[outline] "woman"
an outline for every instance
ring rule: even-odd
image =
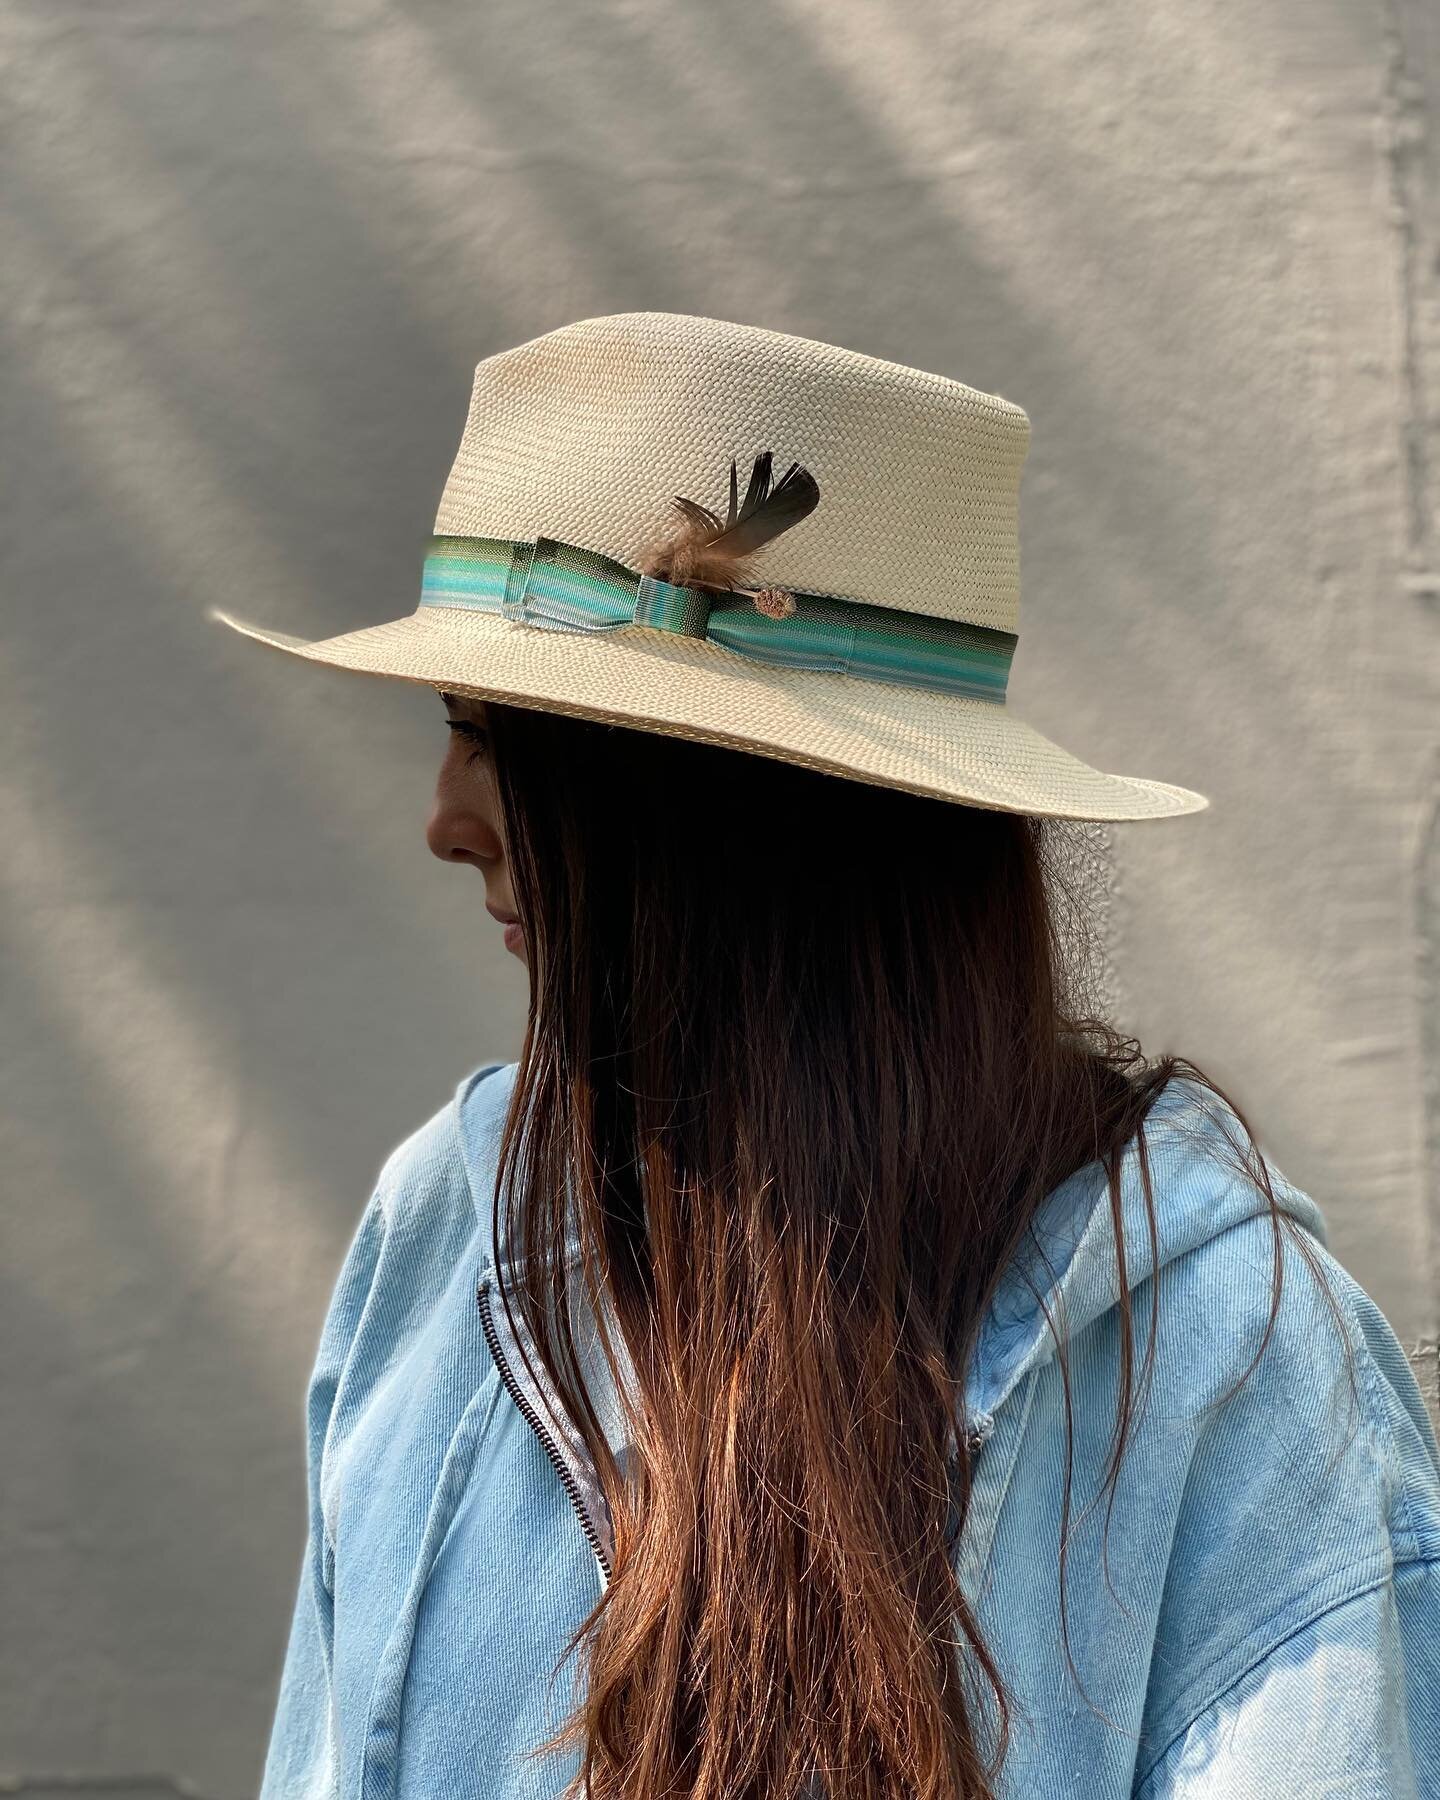
[[[1206,805],[1191,789],[1093,770],[1018,721],[1003,703],[1018,616],[1017,492],[1029,421],[1004,399],[835,347],[709,320],[642,313],[582,322],[482,362],[414,615],[316,643],[225,621],[297,655],[437,688],[452,732],[427,833],[435,855],[474,865],[532,988],[519,1060],[477,1071],[386,1163],[337,1282],[309,1391],[309,1537],[263,1795],[707,1798],[1440,1796],[1440,1456],[1405,1356],[1376,1305],[1328,1254],[1320,1210],[1258,1153],[1242,1115],[1192,1064],[1145,1058],[1084,1008],[1085,932],[1065,889],[1065,819],[1159,819]],[[777,481],[768,445],[796,459]]]

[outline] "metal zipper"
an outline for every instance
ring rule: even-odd
[[[611,1561],[585,1507],[577,1482],[562,1452],[537,1411],[522,1391],[501,1349],[490,1294],[490,1279],[488,1275],[477,1287],[477,1303],[486,1344],[505,1390],[535,1436],[560,1481],[587,1541],[608,1583],[613,1573]],[[966,1434],[966,1446],[973,1453],[980,1449],[994,1430],[994,1418],[988,1414],[980,1414]]]
[[[561,1482],[584,1534],[608,1583],[612,1573],[610,1559],[586,1510],[576,1481],[558,1445],[547,1429],[539,1414],[523,1393],[501,1350],[490,1297],[490,1281],[487,1276],[477,1287],[477,1302],[486,1343],[504,1387],[519,1412],[534,1434]]]

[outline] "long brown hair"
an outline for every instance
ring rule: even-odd
[[[1177,1068],[1214,1087],[1188,1060],[1146,1058],[1082,1003],[1095,949],[1066,878],[1073,826],[941,802],[727,749],[492,703],[487,720],[531,967],[530,1015],[502,1149],[496,1204],[520,1271],[508,1293],[592,1452],[615,1527],[612,1579],[584,1626],[585,1696],[554,1743],[580,1750],[576,1791],[597,1800],[798,1800],[988,1800],[1009,1740],[1011,1703],[954,1571],[970,1493],[970,1451],[954,1429],[964,1376],[992,1292],[1048,1191],[1083,1164],[1104,1159],[1119,1234],[1119,1151],[1136,1133],[1154,1234],[1142,1119]],[[624,1401],[632,1456],[618,1468],[579,1372],[566,1234],[592,1316],[611,1318],[632,1373]],[[1137,1366],[1127,1298],[1111,1483],[1124,1452]],[[1276,1221],[1275,1307],[1280,1286],[1279,1210],[1259,1156],[1250,1166]]]

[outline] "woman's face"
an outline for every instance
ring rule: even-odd
[[[470,863],[484,876],[487,909],[504,927],[505,947],[527,964],[525,941],[516,914],[504,842],[502,812],[486,734],[484,702],[441,691],[440,698],[445,708],[450,741],[438,775],[434,802],[426,827],[426,840],[433,854],[444,861]]]

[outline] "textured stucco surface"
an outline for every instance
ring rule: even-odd
[[[207,622],[207,604],[315,635],[407,611],[478,357],[573,317],[639,306],[761,322],[946,371],[1026,405],[1036,434],[1021,504],[1025,595],[1012,705],[1101,766],[1195,785],[1215,802],[1202,816],[1112,832],[1108,992],[1148,1048],[1185,1051],[1232,1088],[1282,1167],[1326,1207],[1334,1245],[1412,1344],[1437,1336],[1440,835],[1435,804],[1440,443],[1440,17],[1429,0],[1016,0],[1004,7],[786,0],[778,6],[496,0],[484,9],[344,0],[3,0],[3,593],[3,1151],[0,1790],[241,1797],[255,1788],[301,1544],[300,1397],[330,1279],[381,1160],[481,1060],[514,1054],[524,1000],[471,873],[434,862],[421,836],[442,737],[439,706],[411,690],[296,666]]]

